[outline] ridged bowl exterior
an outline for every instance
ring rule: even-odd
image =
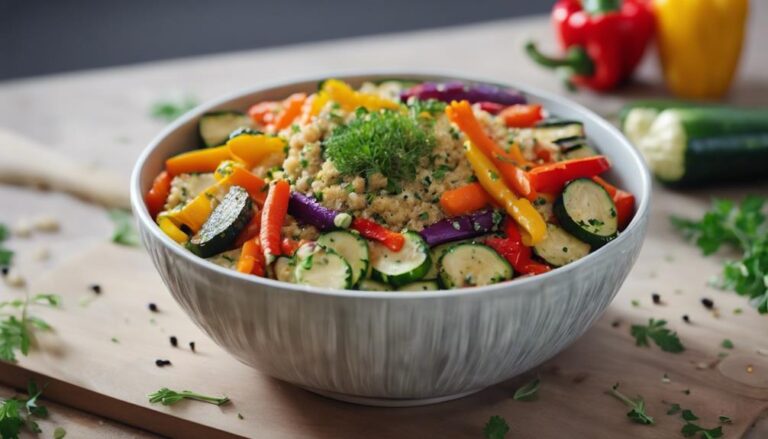
[[[630,226],[614,241],[581,260],[547,274],[488,287],[421,293],[363,292],[310,288],[244,275],[220,268],[187,252],[163,234],[149,216],[141,198],[166,158],[195,144],[196,118],[209,109],[243,109],[255,102],[283,97],[293,92],[315,90],[317,79],[250,91],[194,110],[172,125],[149,146],[137,163],[132,182],[132,201],[142,240],[167,287],[184,310],[212,339],[238,359],[275,378],[320,391],[365,398],[411,400],[436,398],[478,390],[520,374],[555,355],[586,331],[611,302],[638,256],[647,225],[650,190],[649,175],[638,155],[616,129],[587,110],[564,99],[516,86],[552,113],[584,121],[591,140],[613,161],[612,178],[637,196],[637,212]],[[447,80],[446,75],[402,74],[336,76],[356,85],[365,80],[397,77],[424,80]]]

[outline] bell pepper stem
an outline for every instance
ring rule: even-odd
[[[591,15],[606,13],[616,11],[618,11],[621,7],[622,0],[582,0],[582,5],[583,9]]]
[[[526,52],[531,59],[540,65],[549,68],[568,68],[573,74],[587,76],[593,75],[594,69],[594,64],[584,48],[580,46],[571,46],[567,51],[565,57],[561,58],[555,58],[547,56],[540,52],[533,41],[529,41],[525,46]]]

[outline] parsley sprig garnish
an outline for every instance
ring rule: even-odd
[[[411,115],[394,111],[382,111],[373,113],[359,112],[356,117],[347,124],[336,128],[324,143],[326,154],[341,174],[355,176],[359,175],[366,176],[379,173],[388,178],[388,183],[393,189],[399,187],[402,182],[411,180],[415,177],[417,166],[422,159],[429,156],[435,145],[435,139],[431,128],[427,127],[418,119]]]
[[[36,330],[51,330],[50,325],[40,318],[30,315],[28,309],[30,304],[38,304],[52,306],[58,306],[60,302],[60,296],[49,294],[40,294],[33,296],[4,302],[0,302],[0,360],[16,362],[16,351],[20,352],[26,356],[28,352]]]
[[[8,267],[11,265],[14,253],[14,252],[5,248],[2,244],[8,237],[10,233],[5,225],[0,224],[0,267]]]
[[[616,383],[607,393],[621,401],[631,409],[626,415],[628,417],[634,422],[646,425],[651,425],[655,423],[654,419],[646,413],[645,403],[642,397],[639,396],[634,399],[629,398],[618,390],[619,383]]]
[[[657,320],[650,318],[648,325],[631,325],[630,332],[634,338],[637,346],[650,346],[649,338],[664,351],[676,353],[682,352],[684,348],[676,333],[666,328],[666,320]]]
[[[213,397],[186,390],[180,391],[176,391],[166,388],[161,388],[161,389],[149,395],[149,403],[160,403],[163,405],[170,406],[182,400],[187,399],[204,402],[220,406],[230,402],[229,398],[225,397]]]
[[[4,439],[17,439],[24,428],[32,433],[41,433],[41,430],[35,419],[38,418],[44,418],[48,416],[48,411],[46,407],[38,404],[38,400],[43,390],[39,389],[34,381],[29,381],[27,390],[28,394],[27,398],[17,396],[13,398],[7,399],[0,403],[0,436]]]
[[[484,439],[504,439],[506,435],[510,430],[509,426],[504,418],[500,416],[491,416],[487,423],[485,425],[483,429]]]
[[[725,245],[739,249],[743,253],[740,260],[725,262],[719,287],[734,290],[739,294],[751,298],[750,302],[762,314],[768,313],[768,223],[763,211],[766,201],[765,197],[748,196],[738,206],[731,201],[718,199],[714,200],[712,208],[698,221],[676,217],[671,218],[672,224],[686,238],[696,243],[705,255],[713,254]]]

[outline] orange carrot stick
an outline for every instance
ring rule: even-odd
[[[266,184],[264,180],[243,168],[239,167],[232,167],[232,173],[227,178],[227,182],[231,184],[243,187],[249,194],[252,200],[261,206],[264,204],[266,196],[265,187]]]
[[[444,211],[450,216],[458,216],[473,212],[481,209],[490,203],[491,199],[480,184],[475,182],[444,192],[440,198],[440,204]]]
[[[275,258],[281,254],[281,231],[287,212],[290,193],[290,184],[284,180],[278,180],[270,188],[264,204],[261,219],[260,241],[267,263],[273,262]]]
[[[301,114],[302,108],[307,97],[305,93],[295,93],[286,99],[283,104],[284,106],[282,111],[276,116],[274,124],[274,131],[279,131],[287,127]]]
[[[252,239],[245,243],[242,248],[240,257],[237,264],[237,271],[246,274],[252,274],[263,277],[265,273],[265,262],[259,239]]]

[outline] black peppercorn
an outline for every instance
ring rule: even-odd
[[[177,347],[178,345],[178,340],[176,336],[170,336],[170,342],[173,347]]]
[[[99,294],[101,293],[101,286],[98,284],[92,284],[90,287],[90,288],[94,293]]]
[[[152,312],[158,312],[158,308],[156,304],[154,303],[149,303],[148,305],[148,309]]]
[[[702,298],[701,301],[702,305],[706,308],[711,310],[714,306],[714,301],[708,298]]]
[[[5,266],[3,266],[0,270],[2,274],[2,276],[7,276],[9,272],[9,267]]]
[[[690,319],[688,315],[686,314],[687,315],[683,315],[682,318],[685,323],[690,323]]]
[[[191,351],[195,352],[195,343],[196,342],[193,341],[189,342],[189,346],[191,350]]]
[[[658,305],[659,304],[661,303],[661,298],[660,294],[656,293],[653,293],[652,296],[653,303]]]
[[[156,366],[158,367],[162,367],[171,365],[171,361],[170,360],[158,359],[155,362]]]

